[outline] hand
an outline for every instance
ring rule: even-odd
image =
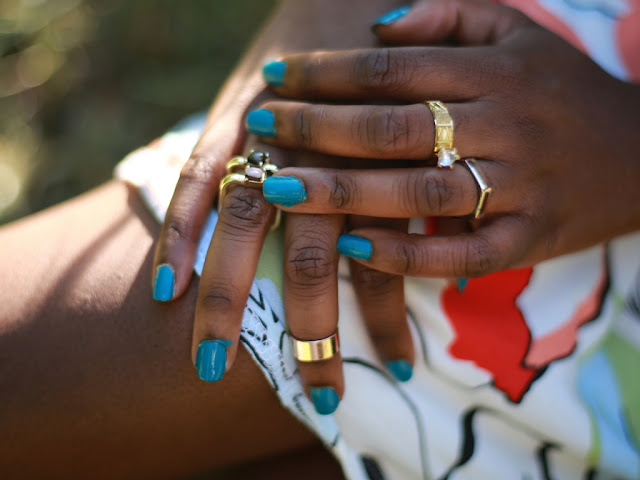
[[[264,94],[255,99],[264,87],[259,71],[265,59],[281,54],[283,46],[293,51],[315,47],[352,47],[370,44],[374,38],[370,33],[367,24],[369,16],[394,5],[398,0],[354,0],[348,3],[331,0],[284,1],[266,29],[220,95],[209,117],[205,132],[184,168],[163,225],[154,262],[154,298],[161,301],[174,300],[183,294],[191,279],[196,247],[204,223],[217,195],[217,187],[224,174],[225,163],[241,150],[245,138],[242,119],[251,105],[264,99]],[[234,186],[229,190],[201,279],[194,329],[192,356],[195,363],[203,340],[211,360],[219,350],[217,369],[200,372],[207,380],[219,379],[232,364],[236,353],[241,319],[261,247],[272,218],[272,210],[259,193]],[[376,302],[385,306],[374,311],[381,326],[400,321],[404,326],[397,329],[396,337],[403,343],[391,342],[382,346],[396,373],[406,380],[410,374],[413,352],[405,316],[401,278],[373,272],[355,264],[360,299],[371,312]],[[292,269],[289,290],[314,297],[313,292],[326,287],[328,292],[336,282],[335,273],[337,259],[334,237],[329,249],[312,249],[323,237],[336,231],[345,216],[338,216],[323,229],[308,227],[305,231],[317,234],[313,240],[303,241],[300,235],[287,233]],[[328,374],[308,375],[301,369],[305,385],[329,385],[340,397],[342,393],[341,369],[338,356]],[[334,294],[315,311],[321,319],[319,332],[335,328],[337,318]],[[298,309],[307,308],[293,294],[285,299],[287,314],[293,318],[303,318]],[[300,218],[289,231],[303,231],[316,217]],[[287,165],[286,155],[277,159],[280,165]],[[308,255],[315,252],[322,252],[322,258]],[[324,275],[318,282],[318,266]],[[333,21],[336,17],[342,18],[340,25]]]
[[[462,158],[476,158],[479,170],[493,190],[482,219],[470,221],[472,231],[454,235],[418,236],[372,228],[355,228],[347,239],[359,248],[357,262],[392,274],[461,277],[478,276],[509,267],[526,265],[602,242],[640,227],[639,163],[640,88],[614,79],[572,46],[510,8],[478,0],[436,0],[419,2],[401,20],[376,28],[381,38],[389,42],[428,45],[445,41],[460,43],[462,47],[410,47],[294,55],[280,59],[286,67],[283,85],[273,88],[281,97],[374,100],[376,105],[329,105],[295,102],[269,102],[260,108],[273,114],[275,134],[263,140],[275,145],[354,157],[421,160],[433,155],[435,133],[432,115],[423,100],[443,100],[455,122],[455,146]],[[307,201],[283,209],[290,212],[371,215],[395,218],[469,215],[479,201],[476,180],[459,160],[452,170],[426,167],[399,169],[393,159],[387,171],[283,170],[275,177],[296,177],[307,192]],[[394,105],[379,105],[380,100],[390,101]]]
[[[261,189],[250,188],[234,181],[225,188],[220,214],[201,277],[193,335],[194,360],[201,379],[217,382],[231,366],[236,353],[243,312],[266,236],[273,220],[274,208],[266,202]],[[380,219],[347,218],[343,215],[290,214],[286,219],[284,247],[284,304],[288,328],[292,336],[300,340],[314,340],[328,337],[338,330],[337,252],[336,243],[347,221],[350,225],[382,225],[406,230],[406,222]],[[412,376],[413,348],[406,318],[402,277],[378,272],[353,262],[352,276],[364,318],[375,345],[390,371],[399,380],[406,381]],[[323,362],[299,363],[299,370],[304,387],[319,413],[328,414],[334,411],[344,391],[341,357],[339,353]],[[293,153],[272,148],[271,157],[274,164],[288,164]],[[311,159],[296,153],[296,162],[331,165],[330,160],[318,155]],[[332,163],[344,165],[346,160],[334,159]],[[302,191],[295,195],[299,199],[305,196]],[[263,146],[254,145],[261,151]]]

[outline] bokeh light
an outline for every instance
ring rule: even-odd
[[[218,89],[275,3],[275,0],[213,0],[206,2],[193,0],[0,0],[0,224],[54,204],[83,192],[109,179],[116,163],[130,151],[151,141],[187,115],[208,108]]]

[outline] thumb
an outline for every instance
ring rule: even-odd
[[[382,16],[374,23],[372,30],[383,42],[392,44],[415,45],[436,44],[446,42],[462,45],[485,45],[499,43],[515,29],[522,26],[534,24],[525,15],[511,8],[486,0],[421,0],[411,7],[404,7],[392,11]]]

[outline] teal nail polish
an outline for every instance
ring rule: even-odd
[[[265,64],[262,71],[264,80],[268,84],[272,86],[280,86],[284,84],[284,77],[286,69],[286,63],[282,61],[272,61]]]
[[[307,196],[306,191],[301,181],[295,177],[278,176],[276,177],[270,177],[265,180],[263,184],[263,191],[264,197],[269,203],[281,204],[287,207],[293,206],[306,200]]]
[[[461,293],[465,288],[468,281],[468,279],[466,278],[460,278],[456,280],[458,292]]]
[[[249,132],[259,136],[272,137],[276,136],[275,123],[275,116],[271,111],[264,109],[250,111],[247,117],[247,127]]]
[[[173,268],[168,264],[161,264],[156,269],[153,291],[153,298],[158,301],[169,301],[172,299],[174,292],[174,287],[175,277]]]
[[[337,393],[332,387],[310,387],[310,397],[318,414],[323,415],[328,415],[332,413],[337,409],[339,402],[339,398]]]
[[[398,360],[386,362],[387,368],[396,379],[401,382],[405,382],[409,380],[412,376],[413,372],[413,367],[408,361],[404,360]]]
[[[337,247],[338,251],[343,255],[354,258],[368,260],[371,258],[372,252],[372,245],[369,240],[355,235],[343,234],[338,238]]]
[[[380,17],[374,22],[374,26],[381,25],[388,25],[398,20],[407,14],[410,10],[410,6],[404,6],[386,13]]]
[[[205,340],[200,343],[198,347],[195,366],[200,379],[209,382],[216,382],[223,378],[225,372],[227,355],[226,350],[233,342],[226,340]]]

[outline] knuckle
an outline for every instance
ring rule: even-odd
[[[478,277],[499,270],[501,255],[496,246],[487,238],[480,236],[466,243],[466,247],[460,250],[460,256],[457,261],[456,275],[461,276]]]
[[[363,145],[367,146],[371,154],[384,156],[385,152],[392,152],[396,154],[403,152],[408,152],[412,146],[414,134],[413,135],[412,123],[406,110],[401,107],[384,106],[367,109],[356,121],[356,136]]]
[[[253,232],[262,228],[270,220],[271,207],[264,199],[260,190],[244,187],[235,186],[237,187],[230,188],[225,196],[223,207],[220,214],[219,221],[231,231],[249,232]]]
[[[404,192],[405,199],[404,202],[407,207],[414,207],[410,211],[417,210],[419,216],[427,216],[440,214],[446,211],[447,207],[451,203],[454,193],[448,181],[440,175],[434,175],[430,170],[424,170],[409,177],[408,185]]]
[[[408,64],[408,56],[395,52],[388,48],[379,49],[363,51],[356,56],[353,66],[352,76],[351,80],[364,89],[372,90],[370,89],[381,90],[391,92],[402,89],[407,82],[406,78],[411,70]]]
[[[227,313],[233,311],[239,302],[239,296],[237,291],[230,282],[225,283],[215,283],[204,287],[204,292],[199,298],[199,305],[202,310],[210,312],[213,311],[223,313]],[[201,283],[201,288],[203,287]]]
[[[353,279],[354,283],[367,292],[379,295],[383,295],[392,291],[394,287],[394,281],[397,277],[397,276],[368,267],[359,265],[358,267],[352,270]]]
[[[163,231],[166,242],[171,245],[179,242],[183,240],[191,238],[194,231],[193,225],[182,215],[180,213],[169,210],[165,218],[163,226]]]
[[[394,270],[397,274],[413,276],[425,271],[426,260],[421,249],[415,240],[413,240],[411,234],[407,239],[398,241],[395,245],[392,251],[392,256],[391,260]]]
[[[336,274],[337,262],[337,255],[327,236],[319,232],[298,232],[295,238],[287,247],[287,258],[285,264],[285,274],[290,283],[306,286],[320,286],[327,283]]]
[[[313,134],[314,130],[312,127],[313,119],[322,115],[324,111],[322,107],[317,105],[308,104],[300,107],[295,115],[293,128],[295,141],[299,147],[314,148],[315,143]]]
[[[342,171],[339,173],[332,175],[331,182],[331,191],[329,199],[329,202],[332,207],[339,210],[347,210],[352,208],[357,202],[357,198],[358,196],[356,183],[353,177],[346,172]]]
[[[391,322],[376,322],[375,325],[369,328],[369,335],[372,341],[376,346],[384,351],[390,351],[397,350],[397,346],[402,344],[403,337],[398,328],[399,327]]]
[[[301,70],[300,87],[299,95],[306,95],[312,98],[316,97],[318,95],[319,87],[318,79],[323,77],[320,73],[322,72],[322,61],[320,56],[312,55],[303,65]]]
[[[195,152],[183,166],[180,173],[180,181],[189,184],[195,184],[207,186],[211,185],[211,178],[216,174],[216,161],[207,155],[196,154]]]
[[[527,82],[531,77],[530,67],[528,62],[521,56],[509,50],[503,50],[497,53],[491,62],[491,70],[487,70],[489,74],[494,76],[494,81],[496,80],[509,90],[518,91],[524,87],[524,82]]]

